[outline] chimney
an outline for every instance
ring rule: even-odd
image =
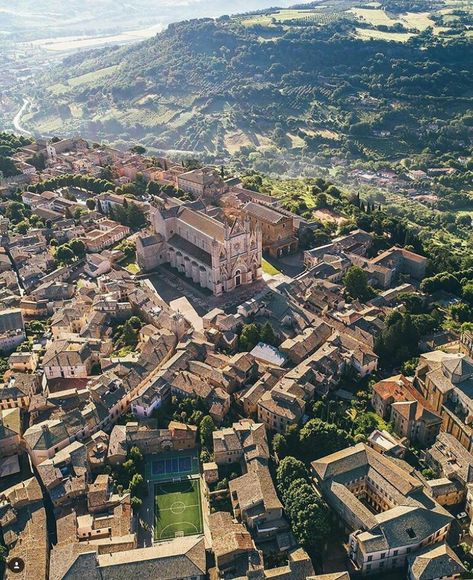
[[[469,463],[468,468],[467,475],[467,479],[466,483],[472,483],[473,481],[473,465]]]

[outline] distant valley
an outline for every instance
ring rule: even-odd
[[[275,4],[270,0],[236,0],[230,3],[223,0],[69,0],[65,2],[61,0],[17,0],[13,3],[6,0],[0,0],[0,34],[7,34],[18,40],[29,40],[55,38],[65,36],[85,36],[92,37],[107,34],[119,34],[126,30],[146,29],[152,26],[165,26],[171,22],[201,17],[217,17],[225,14],[267,9]],[[287,7],[294,3],[290,0],[282,0],[277,3],[279,7]],[[308,0],[302,0],[300,4],[305,4]]]
[[[472,7],[454,0],[399,3],[389,0],[363,8],[351,0],[333,0],[287,10],[271,10],[216,20],[204,19],[172,24],[167,30],[153,38],[131,46],[111,48],[69,56],[63,64],[42,77],[31,92],[33,104],[23,121],[30,130],[45,135],[82,133],[86,137],[122,146],[138,141],[152,151],[175,149],[213,158],[227,159],[242,156],[262,171],[299,173],[300,164],[318,166],[352,158],[373,162],[394,161],[425,151],[466,154],[469,150],[473,69],[472,32]]]

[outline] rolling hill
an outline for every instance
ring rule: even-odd
[[[293,163],[323,163],[326,158],[357,158],[370,161],[390,160],[425,151],[465,154],[470,147],[473,64],[472,37],[473,10],[467,3],[454,0],[414,0],[410,2],[388,0],[359,8],[360,3],[348,0],[330,0],[285,10],[268,10],[241,16],[186,21],[171,25],[159,35],[136,45],[79,53],[64,60],[63,64],[38,82],[33,94],[34,108],[23,122],[39,134],[81,133],[86,137],[123,145],[139,141],[152,150],[181,150],[218,158],[243,155],[250,161],[258,157],[264,171],[287,171]]]

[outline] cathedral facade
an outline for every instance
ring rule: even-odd
[[[140,268],[144,271],[149,271],[164,263],[169,264],[201,287],[210,289],[215,296],[229,292],[242,285],[246,285],[262,278],[262,236],[260,228],[252,226],[249,219],[238,219],[222,222],[206,214],[204,210],[194,208],[192,203],[166,209],[153,208],[151,212],[152,234],[140,236],[137,242],[137,258]]]

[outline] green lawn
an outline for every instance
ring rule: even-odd
[[[140,273],[140,269],[138,265],[134,262],[133,262],[129,264],[124,268],[131,274],[136,274]]]
[[[274,276],[280,273],[280,271],[276,269],[273,265],[263,258],[262,261],[262,267],[264,272],[269,275]]]
[[[203,530],[199,479],[190,479],[179,482],[160,483],[155,485],[155,526],[154,533],[155,541],[190,535],[201,534]]]

